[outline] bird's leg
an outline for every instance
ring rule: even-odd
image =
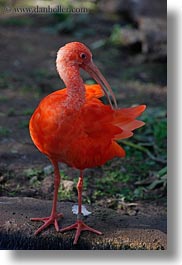
[[[78,198],[78,209],[77,220],[74,224],[64,228],[60,230],[60,232],[64,232],[69,230],[76,229],[76,232],[73,244],[77,244],[77,242],[82,231],[88,230],[99,235],[103,234],[101,232],[90,227],[85,224],[82,220],[82,198],[83,180],[83,173],[84,172],[80,171],[80,176],[77,184]]]
[[[51,214],[49,217],[35,218],[31,218],[31,221],[41,221],[45,223],[37,230],[36,229],[35,235],[36,235],[46,228],[52,224],[54,224],[56,231],[59,231],[58,220],[61,217],[63,217],[63,214],[61,213],[57,213],[56,209],[57,205],[58,191],[60,183],[60,174],[59,170],[58,163],[57,161],[51,161],[54,167],[54,193],[52,209]]]

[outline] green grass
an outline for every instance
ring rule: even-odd
[[[24,172],[24,173],[27,178],[31,178],[35,176],[37,176],[37,177],[43,174],[43,170],[35,168],[27,168],[29,169],[25,169]]]
[[[35,188],[40,189],[41,182],[40,180],[43,175],[43,170],[38,168],[28,168],[24,170],[24,175],[28,178],[29,182],[30,185]]]
[[[158,83],[164,84],[166,81],[166,75],[167,69],[165,64],[161,64],[156,62],[151,62],[149,63],[144,63],[140,65],[129,66],[125,68],[122,69],[121,78],[123,82],[130,81],[142,80],[142,82],[149,82],[153,84]]]
[[[9,75],[8,74],[3,72],[4,73],[0,73],[0,89],[5,89],[10,87],[9,80]]]
[[[22,111],[22,115],[27,116],[32,115],[34,111],[34,108],[27,108]]]
[[[24,27],[25,26],[29,26],[33,24],[33,19],[29,16],[19,16],[15,17],[9,17],[5,19],[1,20],[0,19],[0,24],[4,26],[20,26]]]
[[[20,120],[18,126],[20,129],[24,129],[29,127],[29,120]]]
[[[11,131],[7,128],[2,126],[0,126],[0,135],[1,137],[5,137],[9,136],[10,132]]]

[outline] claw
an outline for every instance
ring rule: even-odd
[[[41,221],[45,223],[37,229],[34,234],[36,235],[38,234],[46,228],[52,224],[54,224],[54,226],[57,232],[59,231],[58,219],[64,216],[63,215],[62,213],[58,213],[60,214],[56,214],[55,216],[44,217],[40,218],[32,218],[29,220],[34,221]]]
[[[103,234],[101,232],[92,228],[87,225],[82,221],[81,220],[77,220],[75,224],[71,225],[60,230],[60,232],[63,232],[68,231],[74,229],[76,229],[76,232],[73,244],[77,244],[77,242],[82,231],[89,231],[97,234],[99,235]]]

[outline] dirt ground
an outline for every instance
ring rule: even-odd
[[[154,108],[158,106],[166,109],[166,62],[163,58],[147,60],[145,54],[137,53],[131,54],[131,51],[126,49],[114,48],[109,44],[106,49],[101,47],[95,48],[94,45],[98,44],[100,39],[105,39],[110,36],[111,28],[117,21],[110,17],[96,14],[92,14],[87,18],[83,18],[82,22],[78,22],[78,27],[71,32],[57,31],[53,30],[57,22],[54,17],[36,16],[22,16],[20,24],[4,22],[6,18],[1,18],[0,25],[0,90],[1,88],[0,100],[0,196],[25,196],[50,199],[52,198],[52,190],[49,177],[47,177],[47,184],[40,172],[46,168],[50,164],[47,158],[36,149],[30,138],[28,127],[29,120],[33,111],[44,96],[56,90],[65,87],[56,71],[55,65],[56,51],[67,42],[76,41],[82,41],[92,49],[93,53],[93,58],[96,64],[112,86],[116,94],[118,100],[119,106],[129,106],[133,104],[147,104],[148,108]],[[160,210],[166,212],[166,206],[162,207],[164,200],[160,201],[138,203],[140,211],[155,209],[158,205]],[[34,174],[39,176],[39,185],[32,183],[27,175],[27,170],[34,170]],[[73,177],[78,175],[71,169],[63,165],[62,169]],[[102,169],[95,169],[96,176],[100,173]],[[88,81],[89,77],[83,73],[84,79]],[[44,184],[45,191],[39,187]],[[50,193],[46,185],[51,189]],[[127,80],[132,76],[131,81]],[[130,72],[126,71],[130,68]]]

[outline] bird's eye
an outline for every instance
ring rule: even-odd
[[[86,58],[86,54],[85,53],[81,53],[80,56],[83,60],[84,59]]]

